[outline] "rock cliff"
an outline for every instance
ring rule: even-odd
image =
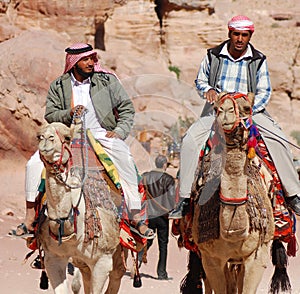
[[[98,51],[103,66],[116,72],[132,98],[137,112],[132,137],[138,137],[140,130],[151,130],[151,140],[160,132],[170,137],[172,128],[178,121],[179,117],[197,119],[203,104],[194,88],[194,82],[200,62],[209,47],[216,45],[227,38],[227,21],[235,14],[247,14],[255,23],[255,32],[251,41],[256,47],[267,55],[273,89],[273,95],[268,110],[284,129],[288,138],[296,143],[290,134],[300,132],[300,116],[297,112],[300,102],[300,3],[296,0],[236,1],[224,0],[219,1],[149,0],[60,1],[26,0],[1,0],[0,8],[0,158],[28,158],[36,148],[35,132],[43,122],[45,99],[50,82],[62,72],[64,65],[64,49],[72,43],[80,41],[91,43]]]

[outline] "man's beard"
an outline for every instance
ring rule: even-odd
[[[78,73],[79,74],[84,78],[86,79],[92,76],[94,72],[94,68],[93,71],[89,72],[84,72],[78,65],[77,63],[75,66],[76,70]]]

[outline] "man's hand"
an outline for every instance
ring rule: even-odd
[[[120,135],[119,135],[116,133],[112,131],[107,131],[106,136],[106,137],[111,138],[116,138],[121,139]]]
[[[211,104],[213,104],[217,99],[218,97],[218,93],[213,89],[211,89],[207,91],[204,95],[207,101]]]
[[[73,117],[74,114],[78,115],[76,116],[81,116],[81,115],[85,109],[86,108],[82,105],[78,105],[74,107],[73,107],[70,112],[71,117]]]

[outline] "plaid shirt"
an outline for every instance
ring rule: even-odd
[[[225,91],[230,92],[240,92],[246,94],[248,93],[247,74],[248,69],[247,66],[249,58],[253,57],[252,51],[249,45],[247,51],[241,58],[234,60],[230,55],[225,44],[220,54],[225,58],[221,68],[221,73],[217,82],[216,91],[219,92]],[[271,86],[269,74],[266,59],[262,64],[256,75],[257,86],[256,87],[255,99],[253,109],[253,113],[256,113],[265,109],[270,99],[271,93]],[[200,97],[210,89],[213,87],[208,84],[210,66],[207,54],[201,63],[200,66],[196,81],[196,86],[199,93]]]

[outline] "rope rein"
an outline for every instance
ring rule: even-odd
[[[86,109],[83,113],[79,114],[79,109],[80,108],[76,107],[72,120],[72,124],[75,123],[75,119],[81,119],[82,123],[82,128],[81,137],[83,141],[84,148],[81,149],[82,153],[81,157],[83,161],[83,175],[81,179],[81,184],[74,186],[67,184],[68,174],[71,166],[69,163],[69,167],[66,170],[61,168],[61,164],[63,154],[65,150],[65,142],[61,138],[60,134],[57,132],[58,136],[59,136],[62,143],[62,148],[59,162],[61,163],[59,164],[52,165],[55,172],[55,178],[65,185],[67,187],[71,189],[76,189],[81,188],[79,197],[77,202],[75,206],[73,204],[67,217],[54,219],[48,218],[52,221],[55,221],[59,226],[58,228],[57,237],[59,245],[62,244],[62,239],[65,235],[64,228],[66,221],[70,221],[70,223],[74,225],[74,234],[77,230],[76,217],[79,213],[78,207],[84,193],[84,185],[87,178],[88,162],[89,162],[88,151],[88,147],[86,131],[86,119],[85,115],[86,113]],[[70,155],[70,159],[72,163],[72,154],[70,149],[66,148]],[[65,181],[62,176],[62,171],[67,175]]]

